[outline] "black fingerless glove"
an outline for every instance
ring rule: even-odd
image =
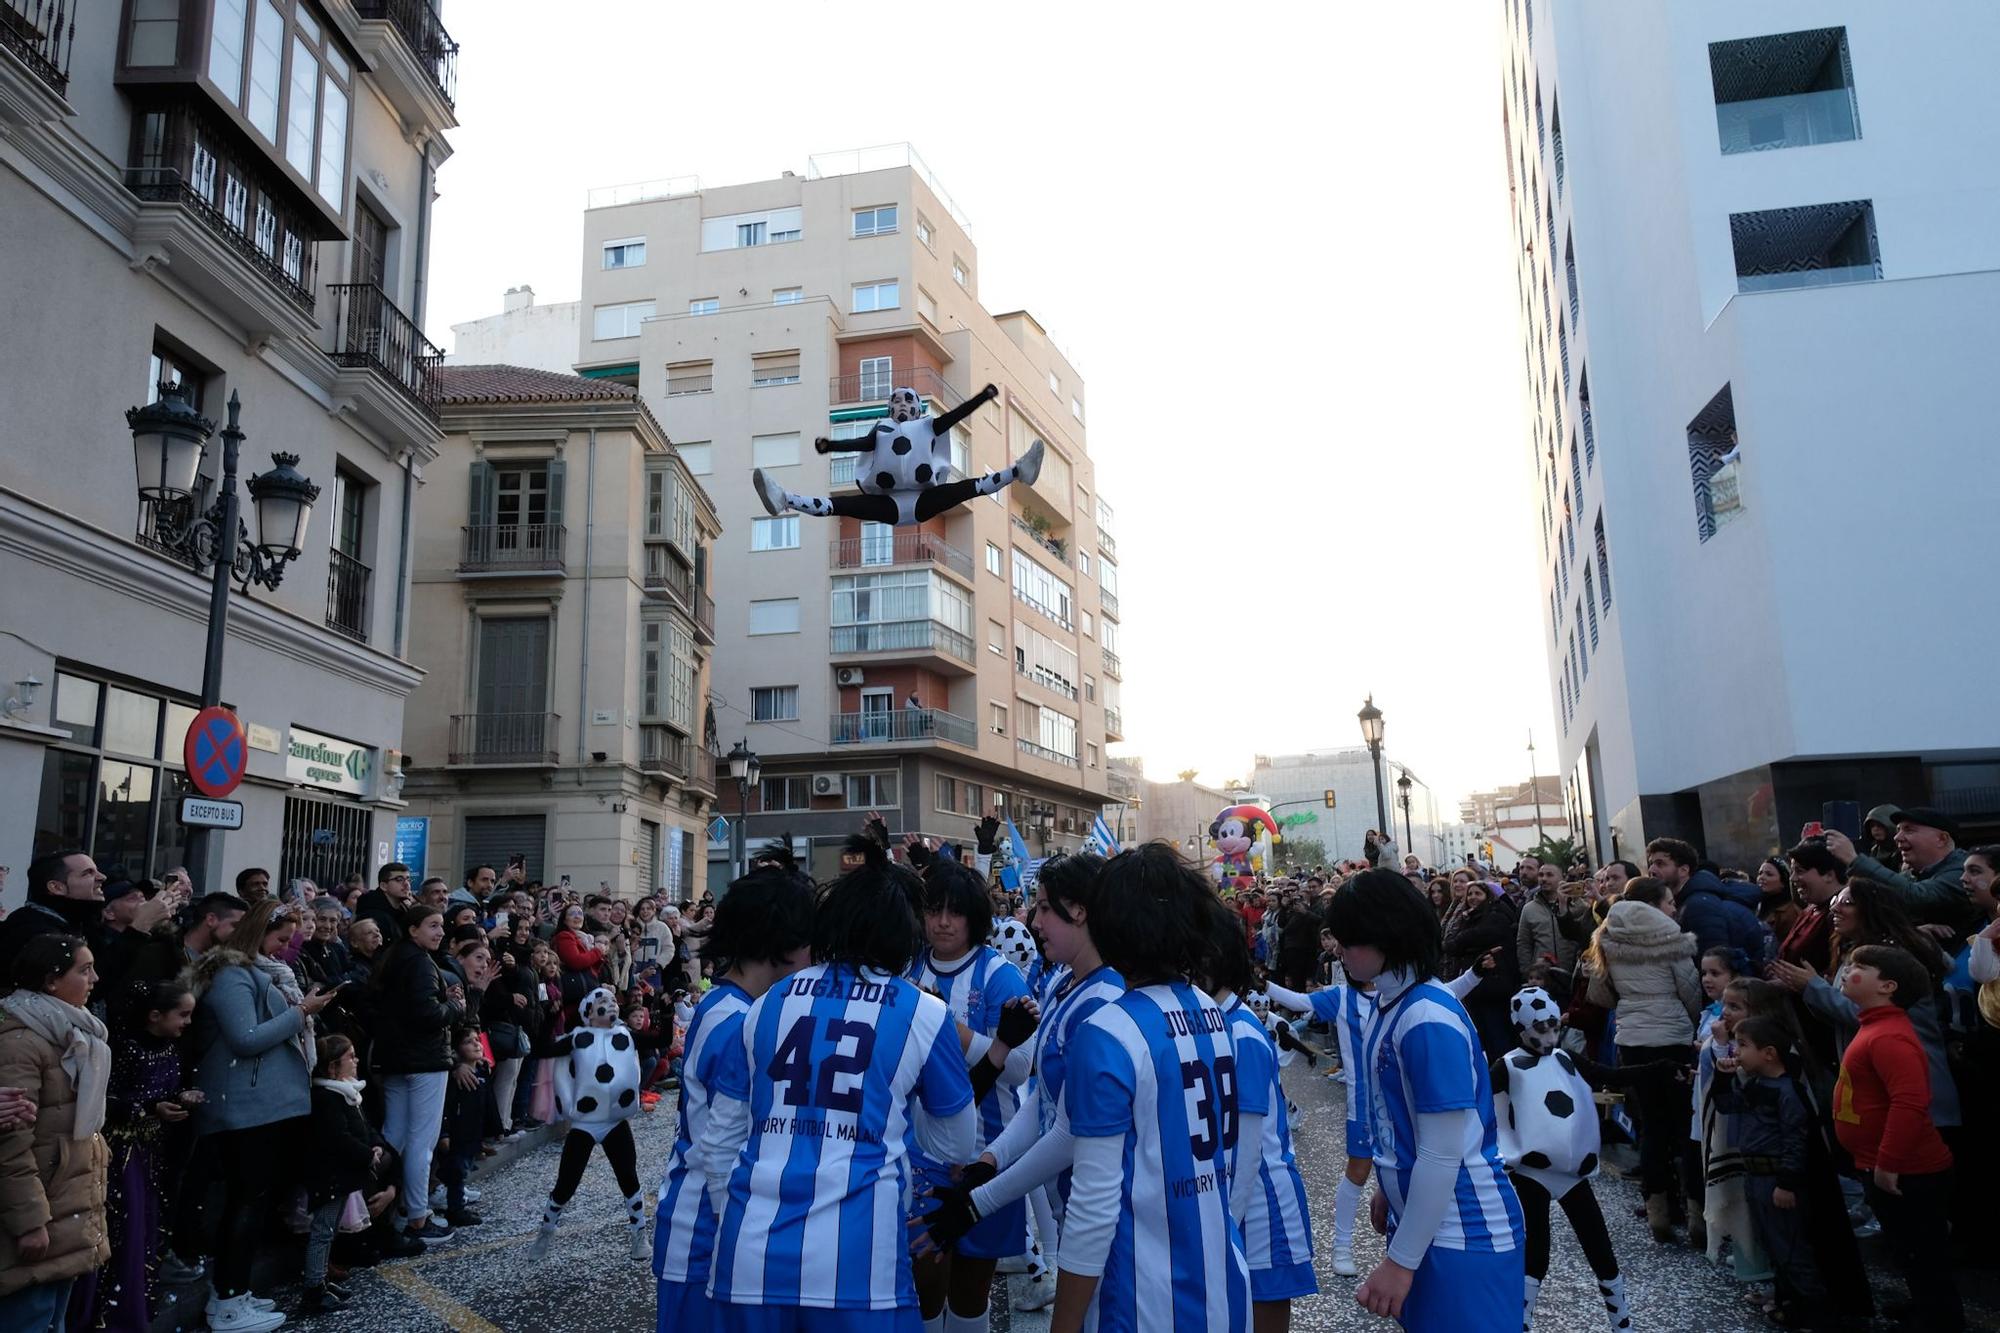
[[[997,852],[1000,823],[996,817],[988,815],[980,821],[975,830],[976,846],[979,854],[991,856]]]
[[[938,1205],[921,1217],[933,1245],[942,1250],[951,1250],[981,1220],[970,1199],[971,1186],[962,1185],[932,1191],[931,1196]]]
[[[1018,1001],[1008,1003],[1002,1007],[994,1035],[994,1040],[1013,1049],[1025,1045],[1034,1034],[1038,1025],[1038,1015],[1027,1005]]]

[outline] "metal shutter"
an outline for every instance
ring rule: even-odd
[[[638,888],[640,896],[649,896],[659,888],[658,873],[660,850],[660,825],[654,822],[642,820],[637,846]]]
[[[491,865],[498,871],[504,870],[511,855],[521,853],[525,855],[527,879],[546,882],[545,861],[546,815],[538,813],[521,815],[467,816],[464,822],[463,853],[457,868],[432,867],[433,871],[460,883],[469,867],[481,864]]]

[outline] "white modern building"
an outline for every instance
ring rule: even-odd
[[[1675,833],[1738,865],[1791,840],[1827,799],[1935,804],[1975,827],[2000,820],[2000,706],[1991,687],[1990,636],[1959,629],[1991,575],[1992,443],[2000,396],[1991,356],[2000,330],[2000,200],[1988,169],[2000,154],[2000,92],[1988,74],[2000,41],[2000,9],[1975,0],[1909,6],[1790,0],[1747,6],[1716,0],[1506,0],[1501,124],[1510,180],[1552,680],[1569,812],[1596,860],[1635,855],[1649,837]]]
[[[1286,833],[1290,837],[1319,840],[1334,860],[1361,857],[1368,829],[1379,828],[1376,779],[1366,746],[1344,746],[1278,756],[1255,755],[1249,788],[1271,802],[1279,819],[1299,813],[1313,815],[1311,820],[1291,824]],[[1429,786],[1404,765],[1385,755],[1381,765],[1382,801],[1396,842],[1432,865],[1438,864],[1445,850],[1437,835],[1440,824],[1436,799]],[[1409,830],[1406,834],[1398,779],[1411,777]],[[1325,795],[1334,792],[1334,806],[1326,807]]]

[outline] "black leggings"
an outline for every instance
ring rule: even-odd
[[[829,502],[833,514],[892,525],[900,520],[900,509],[892,496],[862,493],[831,496]],[[926,520],[978,496],[978,478],[967,478],[926,489],[919,493],[915,506],[915,516],[918,521]]]
[[[1619,1268],[1604,1219],[1589,1180],[1581,1181],[1558,1200],[1596,1277],[1602,1282],[1619,1276]],[[1509,1172],[1522,1208],[1526,1233],[1525,1275],[1539,1281],[1547,1275],[1551,1251],[1550,1218],[1551,1195],[1542,1185],[1524,1174]]]
[[[550,1194],[551,1201],[559,1207],[566,1205],[580,1184],[594,1147],[599,1145],[587,1132],[572,1128],[565,1139],[556,1182]],[[620,1121],[600,1142],[623,1196],[628,1199],[639,1193],[641,1188],[636,1170],[636,1148],[629,1121]]]
[[[217,1297],[227,1299],[250,1291],[253,1260],[267,1231],[266,1220],[287,1143],[297,1141],[295,1120],[218,1133],[211,1136],[212,1166],[222,1177],[224,1203],[215,1255],[214,1286]]]

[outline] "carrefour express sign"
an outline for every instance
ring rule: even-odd
[[[375,765],[374,749],[292,726],[289,733],[286,767],[287,778],[295,782],[357,794],[368,794]]]

